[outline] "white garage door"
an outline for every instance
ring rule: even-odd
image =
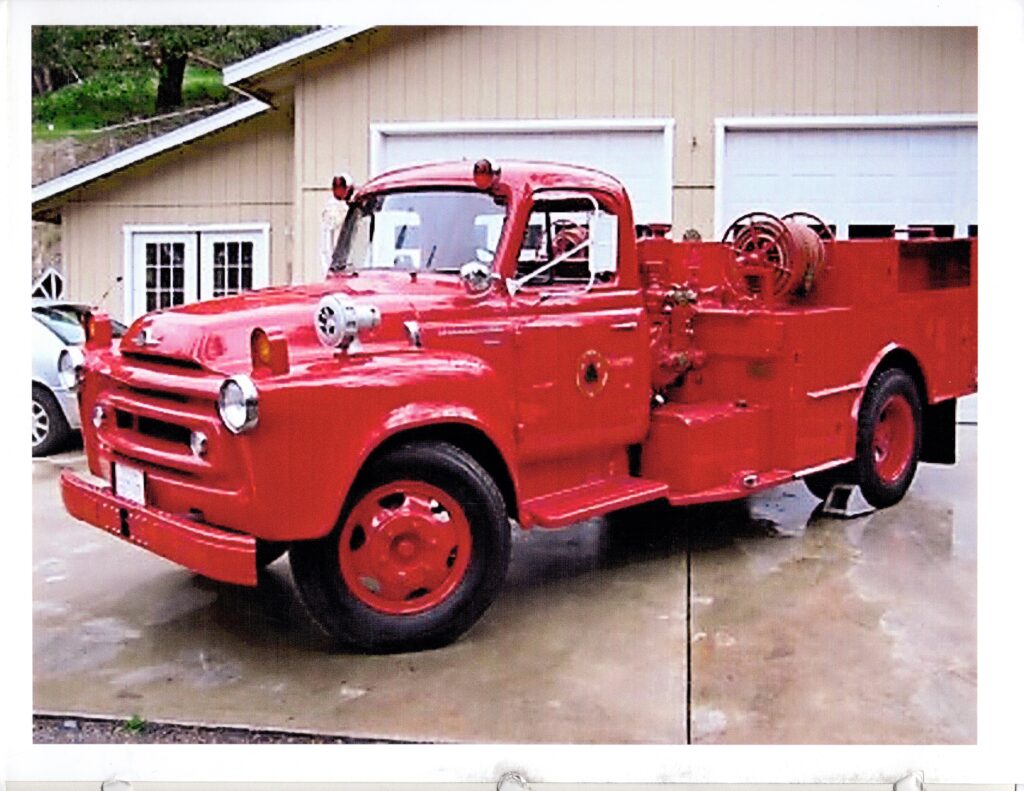
[[[483,156],[494,160],[511,159],[564,162],[596,168],[611,174],[623,182],[632,198],[636,222],[671,222],[672,121],[631,121],[627,123],[579,122],[529,122],[525,125],[502,123],[473,125],[467,124],[381,124],[374,127],[373,161],[370,166],[375,174],[396,167],[434,161],[465,160],[470,164]]]
[[[795,210],[811,211],[834,225],[839,239],[871,232],[871,226],[905,228],[911,225],[944,226],[956,236],[964,237],[977,222],[977,125],[946,125],[875,128],[731,128],[725,120],[720,141],[717,178],[716,235],[720,235],[732,220],[749,211],[762,210],[780,215]],[[977,422],[977,398],[962,399],[957,415],[962,422]]]
[[[969,226],[977,223],[977,127],[948,127],[798,129],[725,129],[721,173],[717,186],[721,193],[715,219],[719,234],[733,218],[757,209],[779,214],[794,210],[810,211],[835,224],[838,238],[849,238],[851,225],[855,231],[866,226],[952,225],[956,236],[967,236]]]

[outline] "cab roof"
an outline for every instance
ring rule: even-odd
[[[574,165],[551,162],[491,159],[492,164],[500,169],[499,181],[516,191],[522,190],[579,188],[605,191],[619,197],[625,194],[624,186],[611,175],[595,169]],[[443,186],[475,188],[472,161],[464,160],[410,166],[389,171],[373,178],[360,187],[358,194],[414,187],[433,186]]]

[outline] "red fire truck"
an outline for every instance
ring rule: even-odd
[[[71,515],[210,578],[254,587],[259,568],[288,551],[299,596],[317,623],[334,638],[368,651],[410,650],[446,644],[467,630],[493,601],[507,572],[512,521],[527,530],[565,528],[584,519],[654,501],[678,505],[735,499],[800,478],[821,498],[837,483],[856,484],[873,507],[889,507],[904,497],[919,462],[954,463],[956,399],[977,389],[976,239],[919,238],[836,241],[825,222],[810,215],[745,215],[718,242],[674,241],[664,227],[636,227],[627,193],[616,179],[591,169],[557,164],[485,161],[417,166],[383,174],[357,189],[346,176],[334,178],[333,194],[348,206],[322,283],[250,292],[144,315],[112,346],[109,318],[89,316],[85,358],[63,360],[64,375],[78,387],[90,474],[63,473],[63,499]]]

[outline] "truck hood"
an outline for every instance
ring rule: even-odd
[[[129,355],[162,358],[226,374],[246,372],[251,367],[250,346],[252,331],[258,327],[268,331],[279,330],[287,337],[291,362],[333,354],[319,342],[313,326],[314,310],[320,299],[328,293],[344,293],[358,302],[375,305],[381,311],[381,325],[374,330],[361,336],[364,342],[375,345],[398,341],[408,344],[404,322],[411,319],[421,320],[436,312],[467,301],[467,293],[455,275],[418,275],[415,280],[406,273],[389,273],[329,277],[325,282],[312,285],[270,288],[159,311],[142,316],[132,324],[121,341],[121,352]]]

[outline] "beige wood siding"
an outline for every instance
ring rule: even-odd
[[[124,226],[140,224],[194,224],[270,222],[270,282],[288,282],[291,277],[294,178],[293,173],[293,138],[290,108],[268,112],[236,126],[167,153],[79,190],[62,209],[62,252],[70,297],[100,305],[117,318],[123,315],[124,293],[117,279],[124,274]]]
[[[977,37],[975,28],[540,28],[411,27],[376,29],[337,51],[311,60],[297,68],[295,89],[297,222],[301,224],[298,273],[307,280],[319,278],[318,227],[332,174],[344,170],[361,180],[369,175],[369,129],[372,122],[561,118],[673,117],[676,121],[673,178],[673,222],[678,231],[692,226],[708,235],[713,227],[714,125],[715,117],[775,115],[857,115],[977,112]]]

